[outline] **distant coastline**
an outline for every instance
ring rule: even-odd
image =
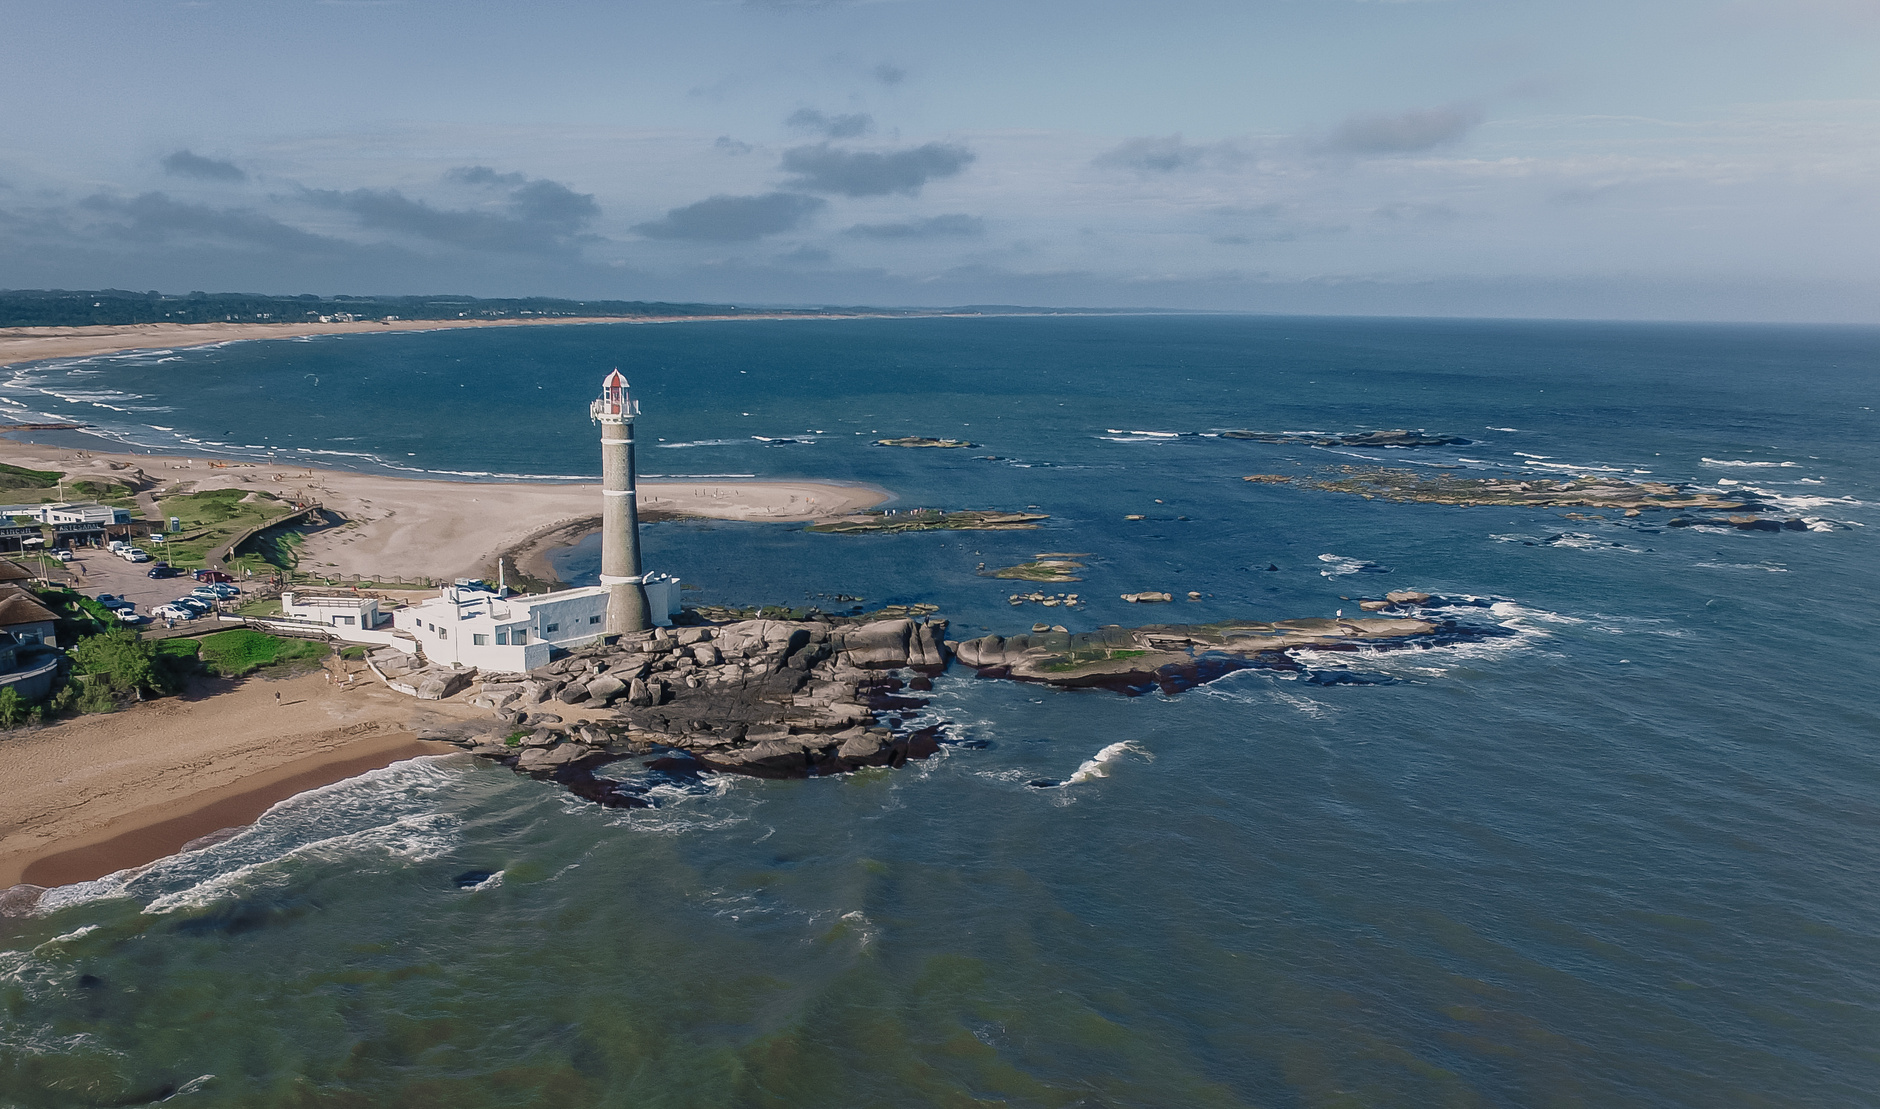
[[[645,316],[620,316],[437,320],[413,320],[289,323],[166,323],[0,328],[0,366],[58,358],[79,358],[144,349],[201,347],[237,341],[472,328],[609,324],[666,324],[696,322],[940,318],[978,318],[995,314],[1024,315],[1033,313],[936,312],[851,312]]]

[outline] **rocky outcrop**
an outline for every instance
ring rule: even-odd
[[[1070,687],[1102,687],[1135,694],[1158,688],[1171,693],[1202,683],[1231,670],[1259,666],[1284,669],[1298,668],[1286,655],[1295,649],[1349,650],[1359,646],[1405,645],[1455,631],[1455,627],[1421,619],[1365,617],[1349,619],[1314,618],[1271,622],[1235,622],[1201,625],[1152,625],[1135,629],[1111,626],[1077,634],[1059,630],[1008,637],[990,635],[956,644],[958,659],[984,675]]]
[[[480,756],[503,761],[517,770],[554,779],[578,794],[608,804],[637,803],[595,770],[625,755],[681,752],[693,771],[715,769],[766,777],[804,776],[891,765],[929,754],[938,746],[937,729],[908,729],[906,713],[925,702],[909,695],[913,685],[932,688],[926,678],[898,679],[895,672],[939,673],[950,660],[945,621],[894,618],[846,624],[825,620],[745,620],[721,626],[662,629],[579,650],[526,675],[483,683],[470,702],[492,710],[508,730],[453,739]],[[587,721],[567,724],[557,715],[533,711],[541,705],[572,706]]]

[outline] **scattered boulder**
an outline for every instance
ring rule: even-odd
[[[1173,598],[1171,593],[1156,591],[1122,594],[1120,599],[1132,603],[1165,603],[1172,602]]]
[[[417,698],[421,700],[441,700],[451,697],[467,688],[475,674],[475,670],[431,670],[415,686]]]

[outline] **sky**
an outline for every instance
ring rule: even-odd
[[[0,0],[0,288],[123,288],[186,292],[529,295],[770,304],[921,305],[1006,304],[1352,314],[1880,323],[1880,0],[667,0],[663,3],[482,0]]]

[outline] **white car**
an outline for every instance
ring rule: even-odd
[[[131,547],[120,553],[122,557],[133,563],[151,562],[151,555],[139,548]]]
[[[153,610],[152,615],[158,618],[169,620],[195,620],[198,614],[194,611],[180,605],[166,605]]]
[[[68,563],[74,560],[75,556],[71,550],[67,549],[58,549],[52,552],[57,559],[62,563]]]
[[[147,618],[137,613],[133,608],[126,607],[115,610],[115,614],[120,621],[127,624],[136,624],[144,622]]]

